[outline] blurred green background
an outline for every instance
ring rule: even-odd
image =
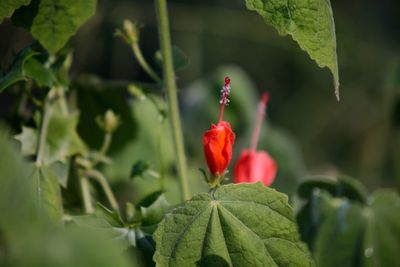
[[[279,167],[278,177],[273,186],[287,193],[293,193],[301,177],[306,174],[347,174],[357,178],[370,189],[385,187],[400,187],[400,2],[393,0],[387,1],[331,0],[336,26],[341,87],[341,101],[337,102],[334,95],[332,79],[328,70],[319,68],[297,45],[290,37],[280,37],[272,27],[266,25],[260,16],[247,10],[242,0],[170,0],[169,5],[173,43],[186,53],[190,65],[177,73],[190,172],[190,179],[195,191],[203,190],[201,176],[196,168],[205,167],[201,147],[201,135],[218,117],[218,91],[224,75],[230,75],[232,80],[232,103],[226,114],[238,136],[235,155],[244,147],[249,145],[257,99],[261,91],[268,90],[271,95],[267,118],[258,148],[266,149],[277,159]],[[83,27],[72,41],[74,58],[71,74],[73,80],[81,81],[84,74],[91,73],[105,80],[150,82],[150,78],[140,68],[127,45],[114,35],[115,29],[121,28],[124,18],[143,23],[140,45],[148,62],[156,68],[153,58],[159,47],[154,6],[152,0],[132,1],[99,1],[96,15]],[[157,131],[157,113],[151,105],[133,101],[127,107],[124,92],[104,92],[85,86],[76,86],[80,95],[81,122],[78,128],[85,141],[97,148],[101,141],[101,131],[95,126],[94,117],[110,107],[123,115],[124,126],[116,134],[111,153],[116,164],[105,170],[110,178],[121,183],[128,177],[131,164],[138,159],[149,159],[158,169],[162,164],[173,171],[173,153],[167,142],[168,124],[162,125],[165,129]],[[0,27],[0,57],[2,65],[9,65],[12,54],[30,43],[32,39],[25,30],[13,26],[6,20]],[[0,96],[0,118],[11,126],[18,133],[25,116],[15,115],[17,94],[10,90]],[[155,153],[161,147],[165,156],[164,162],[158,161]],[[116,189],[127,190],[124,186],[113,185]],[[91,97],[98,92],[98,97]]]

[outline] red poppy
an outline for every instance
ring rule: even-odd
[[[230,80],[227,76],[225,79],[225,83],[221,91],[221,110],[218,125],[212,124],[212,125],[210,130],[206,131],[203,137],[203,147],[206,160],[212,179],[221,178],[219,177],[223,176],[232,158],[232,147],[234,143],[235,139],[235,135],[231,128],[230,124],[227,122],[222,120],[223,118],[224,108],[229,102],[228,98],[230,91]]]
[[[252,141],[250,149],[243,149],[239,157],[236,162],[234,169],[234,183],[240,183],[245,182],[250,183],[259,182],[259,181],[263,182],[265,186],[271,185],[275,178],[277,171],[277,165],[274,159],[265,151],[257,151],[256,149],[261,129],[261,125],[265,114],[265,111],[269,97],[268,93],[264,93],[261,99],[258,107],[256,124],[254,129]]]

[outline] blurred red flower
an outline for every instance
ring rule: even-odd
[[[265,151],[257,151],[253,150],[243,149],[239,157],[236,162],[234,169],[234,183],[240,183],[247,182],[245,183],[263,182],[265,186],[271,185],[275,178],[277,171],[277,165],[274,159]]]
[[[261,129],[261,125],[265,114],[265,110],[269,99],[269,93],[263,93],[262,97],[258,106],[257,118],[250,149],[243,149],[241,153],[236,162],[234,169],[234,183],[240,183],[247,182],[245,183],[263,182],[265,186],[271,185],[275,178],[278,169],[277,165],[275,161],[267,152],[262,150],[258,152],[256,149]]]

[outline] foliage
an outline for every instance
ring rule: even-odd
[[[392,266],[396,266],[396,252],[400,249],[397,237],[399,233],[400,219],[399,215],[400,207],[400,197],[396,192],[378,191],[368,196],[365,188],[354,179],[347,177],[339,177],[335,179],[314,177],[309,181],[305,181],[299,188],[299,196],[307,201],[298,213],[297,218],[303,239],[313,251],[317,266],[356,266]]]
[[[333,77],[336,97],[339,99],[339,76],[336,49],[336,37],[335,28],[330,0],[316,0],[308,1],[304,0],[290,1],[285,2],[277,0],[246,0],[246,4],[249,9],[255,11],[261,15],[267,23],[275,27],[281,35],[285,35],[289,34],[298,43],[300,47],[308,53],[313,60],[315,60],[320,67],[328,67],[332,73]]]
[[[69,41],[94,14],[97,6],[97,0],[0,0],[0,22],[11,16],[10,24],[24,28],[34,41],[18,52],[0,70],[0,97],[14,96],[18,105],[11,123],[4,119],[7,128],[0,128],[0,211],[0,266],[159,266],[332,266],[394,266],[400,243],[399,195],[393,192],[378,191],[370,195],[361,183],[349,177],[339,176],[336,180],[323,177],[302,178],[307,172],[302,154],[293,136],[270,121],[263,127],[260,147],[267,149],[278,165],[277,181],[269,188],[259,184],[229,184],[231,174],[227,172],[222,184],[210,190],[197,169],[204,166],[203,154],[200,150],[202,133],[217,121],[219,90],[226,74],[232,78],[231,105],[225,115],[236,134],[235,154],[247,145],[254,120],[258,89],[249,73],[235,65],[224,65],[188,84],[184,90],[176,90],[180,76],[174,73],[188,70],[192,61],[181,49],[171,43],[166,0],[155,0],[160,43],[152,47],[142,39],[140,22],[124,21],[122,29],[116,31],[116,41],[130,49],[131,56],[143,72],[144,80],[110,80],[75,69],[73,63],[82,59],[82,52]],[[275,0],[245,0],[246,7],[258,13],[282,35],[290,35],[320,67],[328,67],[333,75],[336,93],[339,98],[339,81],[334,20],[329,0],[300,0],[284,2]],[[298,209],[296,217],[291,206],[291,200]],[[143,51],[154,48],[149,58]],[[183,136],[179,111],[182,111]],[[193,196],[188,200],[190,190]]]
[[[237,265],[268,266],[272,265],[283,266],[311,266],[311,259],[306,249],[299,239],[291,208],[288,204],[286,196],[266,187],[260,184],[227,185],[220,187],[208,194],[203,193],[195,196],[181,207],[174,210],[171,214],[167,215],[156,231],[155,236],[157,247],[154,259],[158,266],[193,266],[199,264],[203,266],[232,266]]]

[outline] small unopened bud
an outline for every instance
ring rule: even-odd
[[[115,131],[118,127],[120,124],[120,120],[119,116],[115,114],[112,110],[107,110],[104,116],[103,116],[97,118],[97,122],[102,129],[107,133],[111,133]]]
[[[138,43],[139,41],[139,28],[137,23],[133,23],[129,20],[124,20],[123,24],[123,28],[127,38],[130,43]]]

